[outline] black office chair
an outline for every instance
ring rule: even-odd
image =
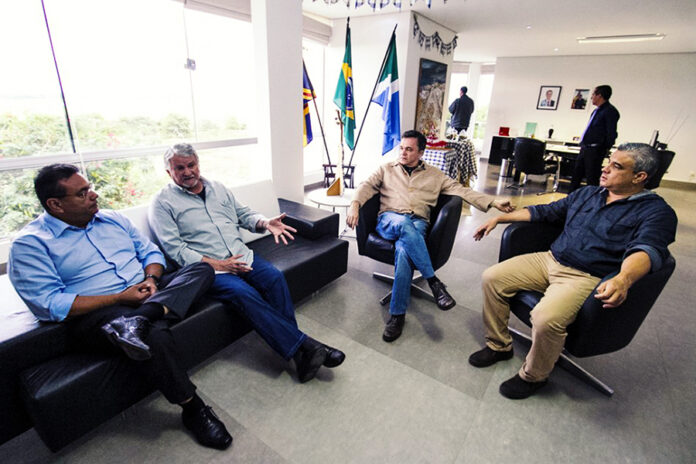
[[[646,189],[654,189],[658,187],[664,174],[666,173],[675,155],[675,152],[667,150],[658,150],[659,156],[659,164],[658,169],[654,176],[646,182]]]
[[[621,306],[611,309],[604,309],[601,302],[594,297],[595,291],[588,297],[579,311],[576,320],[567,327],[567,336],[564,349],[558,361],[559,365],[590,384],[606,395],[611,396],[615,391],[573,361],[569,356],[586,357],[609,353],[620,350],[629,344],[660,294],[675,268],[675,259],[670,256],[660,269],[645,276],[631,287],[626,300]],[[547,250],[561,231],[561,227],[543,223],[513,223],[504,230],[500,247],[499,262],[520,254]],[[510,301],[511,312],[531,328],[530,312],[544,294],[538,292],[520,291]],[[518,330],[510,328],[511,336],[530,345],[531,338]]]
[[[545,152],[546,144],[541,140],[523,137],[516,137],[513,154],[515,170],[515,180],[520,180],[519,184],[512,184],[507,186],[511,188],[518,188],[523,187],[526,183],[528,174],[535,174],[539,175],[548,173],[545,157]]]
[[[455,240],[462,207],[462,200],[459,196],[440,195],[436,206],[431,209],[430,226],[425,239],[433,267],[436,270],[446,263],[450,255]],[[356,231],[356,238],[359,254],[387,264],[394,265],[394,242],[384,239],[376,232],[377,220],[380,204],[380,195],[376,194],[362,206]],[[422,276],[418,275],[412,279],[412,295],[416,295],[434,302],[433,295],[414,284],[422,280]],[[375,272],[373,277],[391,284],[394,280],[393,276]],[[391,300],[391,291],[380,300],[380,304],[385,305]]]

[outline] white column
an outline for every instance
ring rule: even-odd
[[[256,56],[256,67],[258,102],[258,118],[257,122],[260,153],[270,153],[272,168],[272,179],[278,196],[297,201],[303,200],[302,106],[302,19],[301,2],[282,0],[253,0],[251,4],[252,23]],[[244,63],[240,63],[239,72],[244,72]]]

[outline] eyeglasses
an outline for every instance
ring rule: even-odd
[[[57,198],[62,198],[70,196],[73,196],[81,200],[86,200],[90,192],[95,192],[95,189],[94,184],[90,183],[87,187],[85,187],[76,193],[74,194],[69,194],[63,195]]]

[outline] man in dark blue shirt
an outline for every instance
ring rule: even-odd
[[[614,272],[618,273],[600,284],[595,297],[603,302],[603,308],[615,308],[623,303],[631,286],[647,273],[659,269],[669,254],[667,246],[675,240],[677,217],[671,207],[658,195],[645,189],[646,181],[658,170],[657,152],[647,144],[630,143],[622,145],[611,155],[609,165],[603,168],[599,186],[587,186],[554,203],[529,207],[491,219],[475,232],[474,239],[479,240],[501,223],[532,221],[564,224],[563,232],[553,243],[550,251],[520,255],[497,264],[484,271],[482,285],[484,297],[483,317],[486,328],[486,347],[470,355],[469,362],[476,367],[484,367],[512,357],[512,340],[507,327],[510,311],[508,300],[520,290],[543,291],[544,296],[531,312],[532,330],[532,346],[518,374],[500,385],[500,391],[505,397],[516,399],[526,398],[544,386],[564,346],[567,326],[572,323],[583,302],[604,277]]]
[[[579,188],[582,180],[586,178],[587,185],[599,185],[599,181],[603,159],[607,156],[617,137],[617,126],[620,115],[618,111],[609,101],[612,94],[612,88],[606,84],[595,87],[591,96],[592,104],[596,106],[584,131],[580,143],[581,150],[575,162],[570,188],[571,192]]]

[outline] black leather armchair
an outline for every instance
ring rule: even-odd
[[[512,184],[507,187],[516,188],[521,187],[526,184],[528,174],[542,175],[552,171],[548,170],[545,161],[545,152],[546,144],[541,140],[523,137],[517,137],[515,140],[513,155],[515,170],[515,180],[520,179],[521,174],[522,176],[520,184]]]
[[[671,256],[660,269],[645,276],[631,287],[626,300],[621,306],[611,309],[604,309],[601,302],[594,298],[594,291],[586,300],[578,313],[576,320],[568,326],[565,348],[557,363],[610,397],[615,391],[588,372],[568,356],[586,357],[609,353],[620,350],[630,343],[670,277],[675,267],[675,260]],[[547,250],[561,231],[561,227],[543,223],[513,223],[506,228],[502,237],[499,258],[499,262],[520,254]],[[511,310],[522,322],[531,327],[530,313],[543,294],[538,292],[522,291],[516,294],[510,302]],[[513,337],[528,344],[531,343],[531,338],[515,329],[509,328]]]
[[[462,200],[459,196],[440,195],[437,203],[431,212],[430,222],[431,226],[426,235],[426,242],[433,267],[436,270],[446,263],[450,255],[455,240],[462,207]],[[394,265],[394,242],[384,239],[375,231],[380,204],[380,195],[376,194],[361,207],[356,233],[356,238],[359,254],[366,256],[381,262]],[[418,275],[413,278],[411,287],[413,295],[422,297],[434,302],[433,295],[414,284],[422,279],[422,276]],[[393,284],[393,276],[375,272],[372,277]],[[379,301],[383,306],[391,300],[391,291]]]

